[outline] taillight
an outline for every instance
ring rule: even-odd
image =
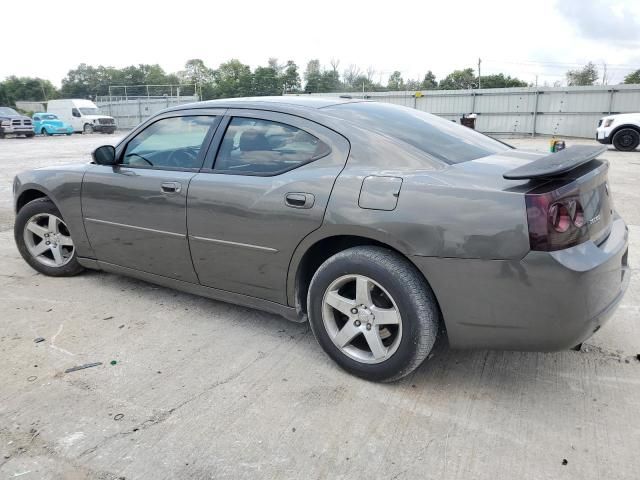
[[[586,241],[589,237],[584,218],[584,210],[579,198],[570,196],[559,198],[555,198],[554,192],[540,194],[527,194],[525,198],[529,231],[530,246],[532,250],[551,251],[570,247]]]

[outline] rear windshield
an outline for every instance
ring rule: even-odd
[[[375,102],[357,102],[334,105],[323,109],[337,116],[407,143],[432,156],[446,163],[451,164],[465,162],[509,150],[508,146],[500,142],[471,129],[422,111],[400,106]]]

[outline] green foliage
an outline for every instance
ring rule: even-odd
[[[390,90],[404,90],[405,86],[404,81],[402,77],[401,72],[395,70],[389,77],[387,87]]]
[[[570,70],[566,72],[567,82],[568,86],[587,86],[594,85],[599,77],[599,73],[597,67],[592,62],[588,62],[583,68],[574,70]]]
[[[435,75],[433,74],[431,70],[429,70],[425,75],[421,83],[419,88],[423,90],[428,90],[437,89],[438,85]]]
[[[529,85],[527,83],[517,78],[505,75],[501,73],[492,75],[482,76],[481,81],[481,88],[498,88],[521,87],[525,87]]]
[[[15,102],[20,100],[29,101],[45,101],[57,97],[58,92],[50,81],[38,78],[10,76],[0,83],[0,105],[15,105]]]
[[[456,70],[448,75],[440,81],[439,86],[440,89],[448,90],[471,89],[477,87],[477,79],[472,68],[467,68],[463,70]]]
[[[640,84],[640,69],[629,74],[625,77],[624,82],[626,84]]]

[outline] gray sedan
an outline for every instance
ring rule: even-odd
[[[168,109],[147,120],[116,145],[97,148],[91,162],[23,172],[15,178],[15,240],[23,257],[36,271],[53,276],[75,275],[88,268],[121,274],[220,300],[274,312],[295,321],[308,321],[320,345],[341,367],[358,376],[375,381],[393,381],[410,373],[428,356],[440,331],[454,348],[489,348],[544,351],[567,349],[582,342],[602,326],[619,304],[629,280],[627,226],[614,210],[607,178],[608,163],[597,158],[603,147],[571,147],[551,155],[521,151],[462,126],[416,110],[374,102],[324,98],[280,97],[210,101]]]

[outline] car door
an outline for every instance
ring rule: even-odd
[[[344,137],[314,122],[282,113],[238,109],[230,111],[219,128],[214,142],[219,147],[208,156],[204,170],[192,179],[188,197],[188,221],[189,241],[194,265],[201,283],[207,286],[286,304],[286,279],[289,262],[296,247],[305,236],[321,226],[326,206],[335,180],[344,166],[349,152],[349,143]]]
[[[137,130],[118,146],[115,153],[120,162],[116,166],[94,165],[85,174],[82,189],[82,208],[86,232],[98,260],[112,264],[193,283],[198,283],[191,260],[186,233],[186,200],[189,183],[201,166],[205,157],[203,146],[208,146],[223,111],[195,110],[169,113],[155,118]]]

